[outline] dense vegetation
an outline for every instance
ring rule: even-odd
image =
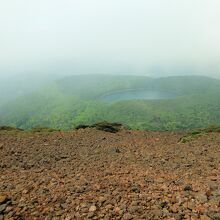
[[[25,129],[40,126],[58,129],[67,129],[72,128],[80,124],[91,124],[100,121],[120,122],[132,128],[139,129],[164,130],[185,129],[204,127],[213,124],[220,124],[220,81],[218,80],[205,77],[193,76],[171,77],[156,79],[140,76],[74,76],[57,81],[43,89],[16,99],[16,100],[3,105],[0,110],[0,124],[5,125],[14,126]],[[118,90],[131,89],[137,88],[158,89],[165,91],[171,91],[176,93],[180,96],[174,99],[164,100],[137,100],[123,101],[112,103],[103,102],[101,98],[104,95]]]

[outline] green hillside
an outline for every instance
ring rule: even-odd
[[[86,124],[104,120],[120,122],[136,129],[166,130],[185,129],[207,126],[211,124],[220,124],[220,81],[215,79],[197,76],[191,76],[171,77],[155,79],[142,76],[109,76],[102,75],[98,76],[75,76],[66,78],[58,81],[45,88],[25,96],[16,99],[16,100],[4,105],[0,109],[0,124],[14,126],[25,129],[37,126],[44,126],[62,129],[67,129],[72,128],[80,124]],[[174,92],[178,94],[177,98],[164,100],[132,100],[110,103],[102,101],[101,97],[106,94],[129,89],[150,89]]]

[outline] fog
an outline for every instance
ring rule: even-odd
[[[85,0],[0,0],[0,78],[6,77],[26,75],[43,75],[62,76],[74,74],[92,74],[96,73],[111,74],[133,74],[154,76],[195,74],[219,77],[220,73],[220,0],[186,0],[182,1],[170,0]]]

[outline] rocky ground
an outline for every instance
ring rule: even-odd
[[[42,132],[0,131],[0,220],[5,219],[63,219],[67,220],[76,219],[120,219],[124,220],[137,219],[168,219],[173,220],[183,219],[220,220],[220,133],[203,134],[185,143],[180,143],[179,139],[185,134],[172,132],[156,132],[123,130],[115,134],[97,130],[92,128],[63,132],[54,132],[50,133]]]

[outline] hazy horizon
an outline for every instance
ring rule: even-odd
[[[220,16],[219,12],[220,0],[189,0],[181,1],[169,0],[165,1],[161,0],[148,1],[142,0],[135,1],[115,0],[108,1],[94,0],[71,1],[67,0],[41,0],[37,1],[31,0],[9,0],[1,2],[0,13],[0,26],[1,30],[0,41],[0,76],[29,75],[42,75],[47,74],[64,76],[78,74],[128,74],[147,75],[155,77],[170,75],[190,75],[194,74],[215,77],[220,77]]]

